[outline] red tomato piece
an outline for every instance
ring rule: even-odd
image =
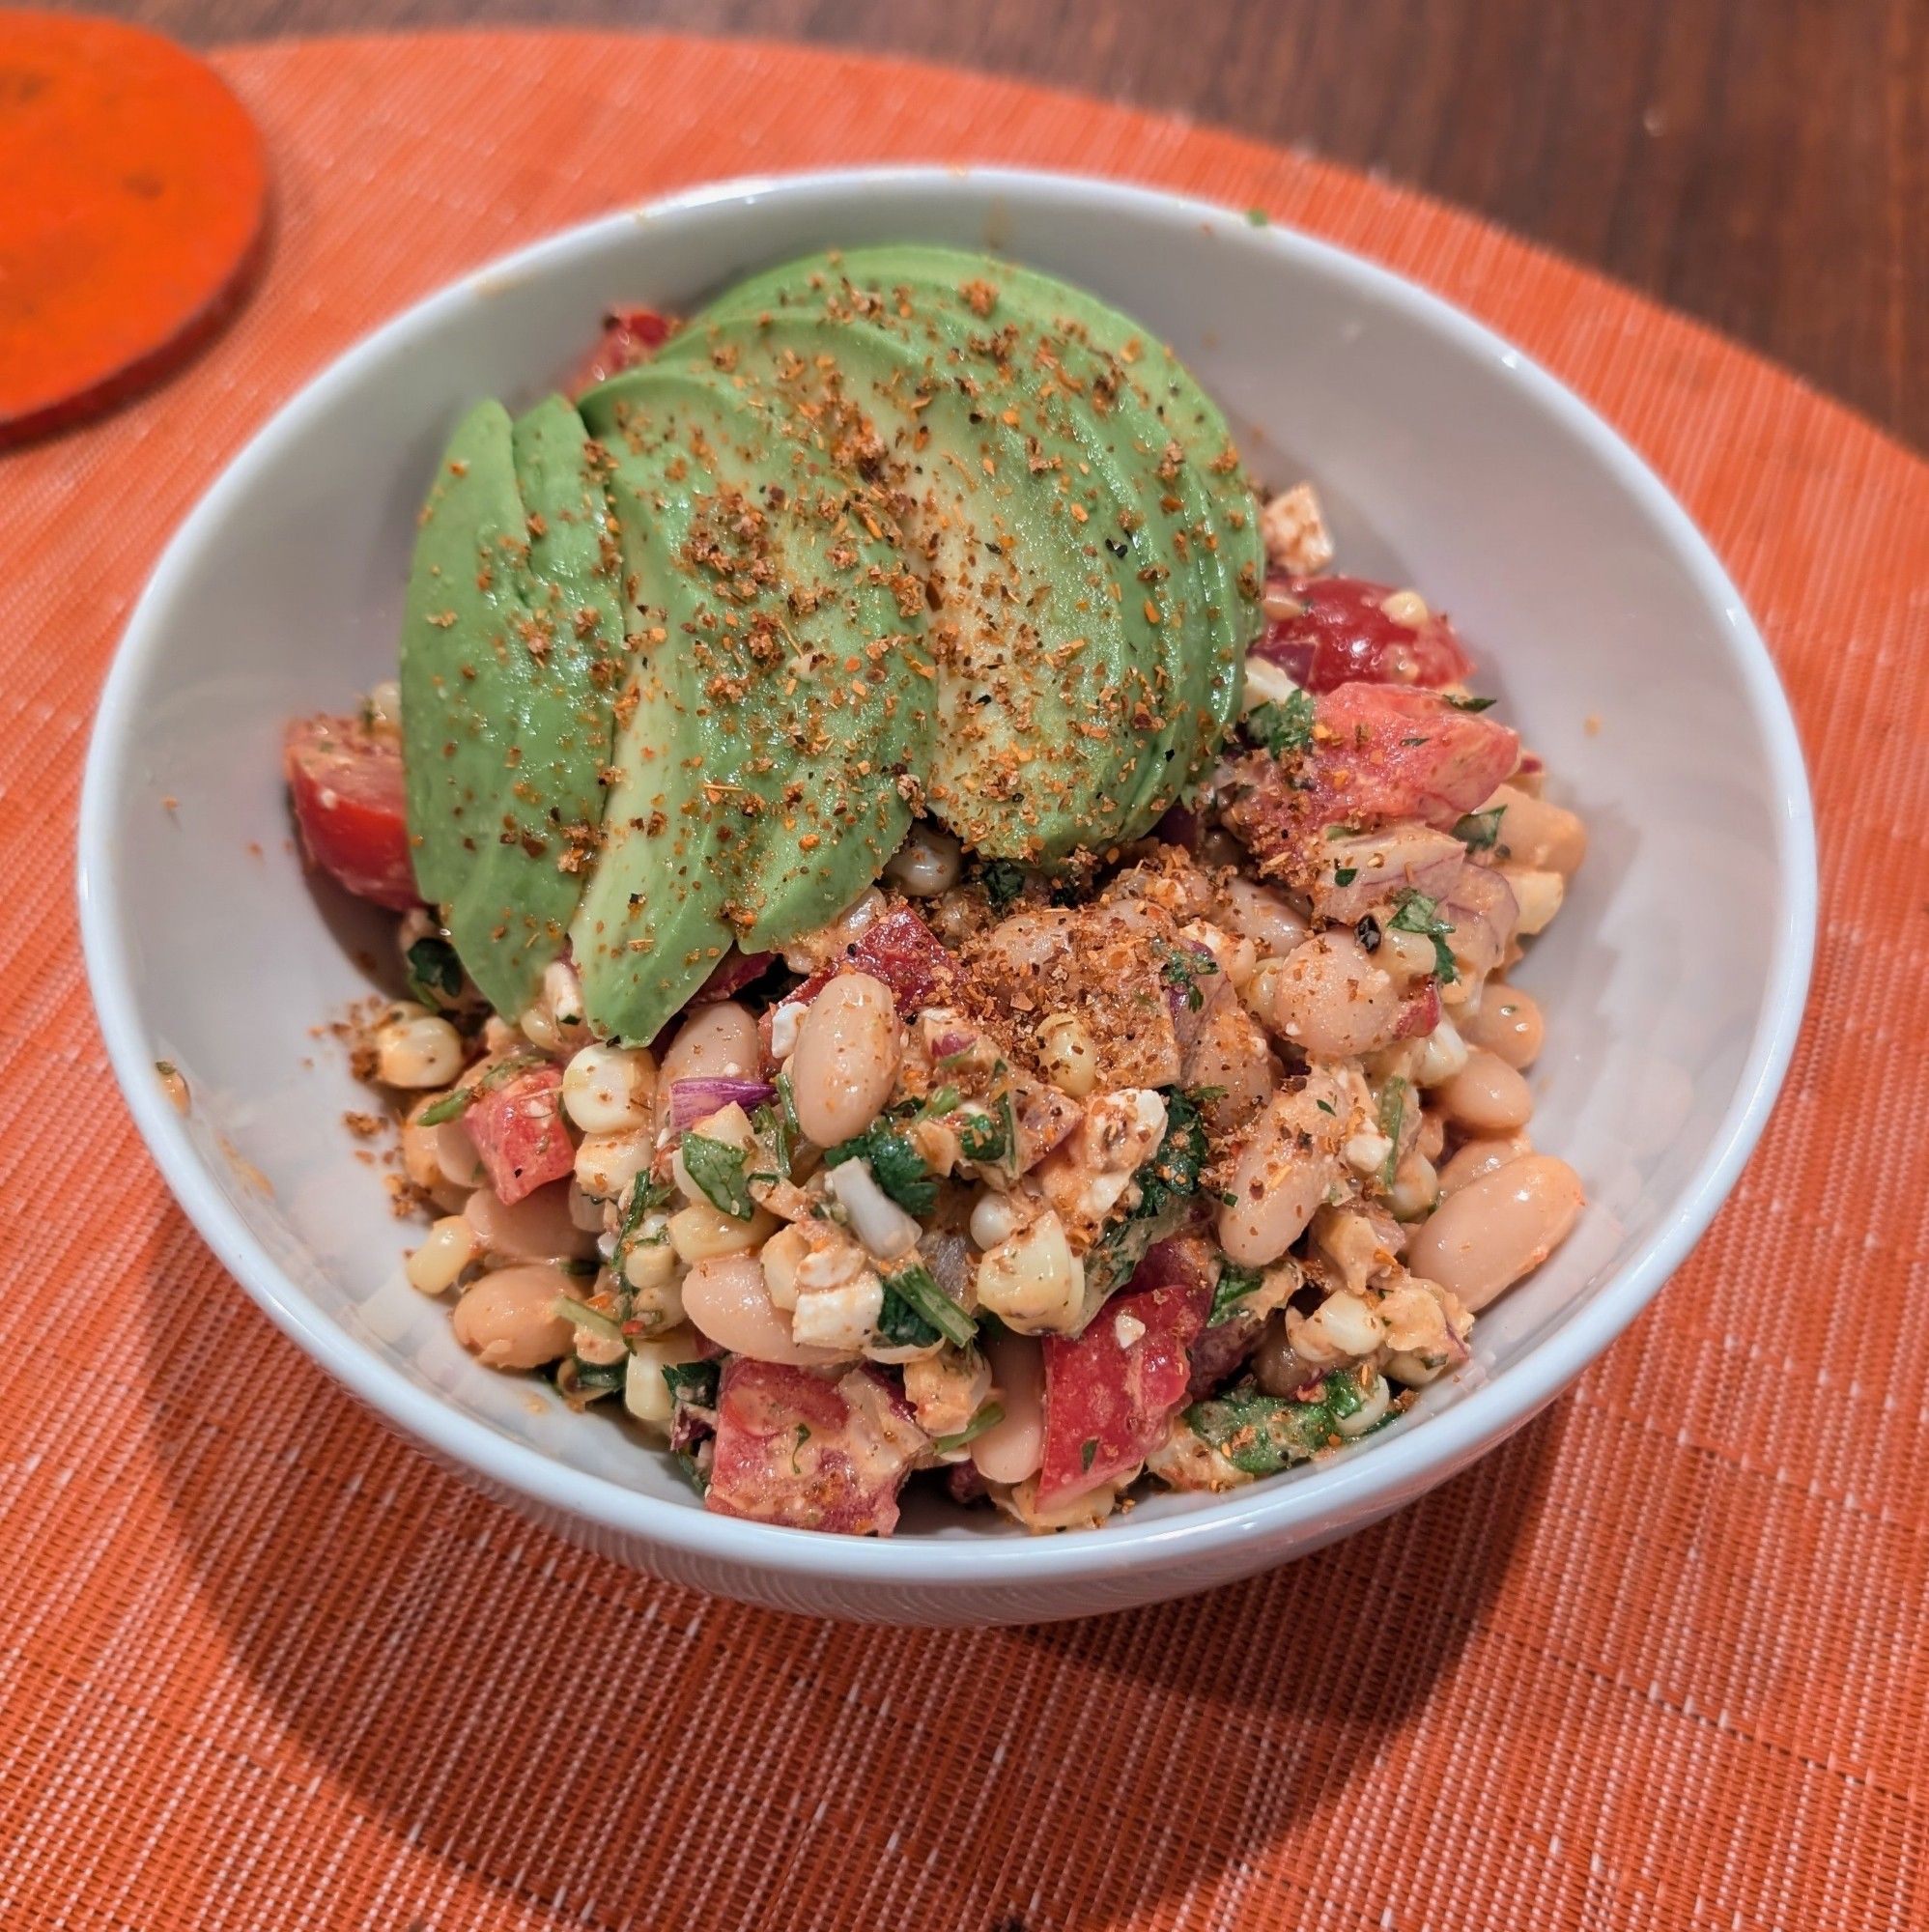
[[[602,335],[566,386],[573,396],[646,360],[671,332],[671,321],[653,309],[635,305],[614,308],[605,315]]]
[[[308,859],[353,894],[395,911],[407,911],[422,902],[415,885],[407,824],[403,763],[399,746],[373,736],[355,719],[319,716],[290,723],[284,737],[284,766],[300,839]]]
[[[771,964],[776,955],[768,952],[745,954],[732,949],[689,1001],[691,1006],[713,1003],[728,998],[761,975]]]
[[[959,966],[920,915],[903,906],[882,914],[856,938],[840,961],[813,972],[782,1003],[808,1006],[833,978],[842,971],[860,971],[880,980],[893,991],[901,1015],[908,1019],[924,1008],[945,1000],[956,987]],[[770,1055],[771,1013],[767,1011],[758,1022],[767,1059]]]
[[[1045,1378],[1044,1437],[1038,1494],[1040,1503],[1056,1503],[1130,1470],[1164,1437],[1166,1422],[1188,1395],[1191,1347],[1205,1328],[1212,1293],[1206,1246],[1195,1237],[1180,1237],[1154,1244],[1125,1289],[1110,1298],[1078,1337],[1046,1336],[1043,1341]]]
[[[1389,617],[1382,605],[1394,592],[1391,586],[1351,577],[1271,579],[1267,588],[1284,591],[1302,605],[1301,614],[1269,620],[1253,653],[1281,667],[1303,688],[1323,695],[1350,681],[1439,687],[1463,680],[1473,668],[1470,658],[1446,616],[1433,612],[1417,628]]]
[[[1322,734],[1298,762],[1293,776],[1305,786],[1306,823],[1319,826],[1415,818],[1448,830],[1516,770],[1519,755],[1518,734],[1483,714],[1461,710],[1431,691],[1349,682],[1317,699],[1316,718]]]
[[[1437,980],[1430,977],[1422,982],[1401,1007],[1394,1035],[1395,1038],[1425,1037],[1433,1032],[1441,1017],[1441,1003]]]
[[[897,1523],[897,1492],[927,1439],[884,1379],[861,1368],[833,1382],[799,1368],[757,1362],[739,1356],[727,1361],[721,1377],[714,1456],[705,1505],[718,1513],[798,1528],[854,1535],[889,1535]]]
[[[564,1122],[561,1104],[562,1070],[547,1062],[515,1075],[472,1099],[461,1118],[496,1196],[507,1205],[517,1202],[540,1186],[572,1175],[576,1153]]]

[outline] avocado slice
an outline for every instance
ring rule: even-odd
[[[591,1024],[626,1039],[649,1039],[685,1001],[732,941],[755,951],[829,922],[877,876],[910,824],[907,779],[927,733],[931,665],[924,650],[922,587],[905,568],[889,495],[837,451],[836,426],[792,407],[777,388],[738,383],[711,366],[667,363],[631,370],[582,398],[582,414],[606,444],[643,647],[637,703],[619,733],[603,853],[572,931]]]
[[[619,549],[610,521],[598,458],[571,406],[553,396],[514,423],[498,403],[479,404],[457,427],[422,514],[405,611],[401,656],[406,768],[418,885],[442,910],[457,951],[477,985],[499,1011],[514,1015],[529,1004],[544,967],[560,952],[603,813],[601,776],[610,756],[613,701],[627,650],[621,615]]]

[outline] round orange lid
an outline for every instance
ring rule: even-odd
[[[159,36],[105,18],[0,8],[0,445],[109,405],[180,362],[234,311],[257,264],[265,232],[267,175],[261,137],[240,102],[207,65]]]

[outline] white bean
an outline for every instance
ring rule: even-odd
[[[588,1258],[596,1252],[596,1235],[578,1227],[570,1210],[568,1182],[558,1181],[540,1187],[514,1204],[505,1204],[491,1189],[483,1188],[470,1195],[463,1211],[487,1253],[517,1263]]]
[[[1501,1167],[1533,1151],[1530,1141],[1522,1134],[1500,1139],[1476,1139],[1465,1141],[1438,1172],[1439,1186],[1442,1199]]]
[[[1472,1050],[1461,1071],[1435,1089],[1433,1097],[1448,1119],[1458,1125],[1484,1136],[1505,1135],[1526,1124],[1533,1113],[1532,1094],[1521,1074],[1491,1051]]]
[[[1216,1093],[1203,1107],[1209,1126],[1216,1135],[1231,1134],[1246,1124],[1268,1101],[1273,1090],[1273,1065],[1264,1033],[1249,1012],[1235,1001],[1223,999],[1211,1002],[1185,1059],[1184,1079],[1187,1087]]]
[[[1579,1179],[1566,1163],[1550,1156],[1532,1153],[1511,1162],[1452,1193],[1421,1228],[1410,1245],[1406,1263],[1413,1275],[1447,1288],[1470,1313],[1481,1310],[1505,1289],[1541,1264],[1570,1232],[1585,1199]]]
[[[1505,783],[1487,800],[1482,810],[1505,807],[1497,833],[1498,843],[1507,862],[1529,868],[1547,868],[1566,876],[1572,875],[1583,859],[1587,844],[1586,824],[1574,813]]]
[[[1388,1042],[1399,1025],[1403,990],[1348,931],[1327,931],[1307,940],[1289,956],[1273,979],[1272,1019],[1277,1032],[1316,1059],[1354,1058]]]
[[[760,1066],[760,1045],[755,1019],[746,1006],[734,1001],[720,1001],[695,1009],[682,1024],[661,1061],[657,1089],[666,1115],[661,1124],[666,1124],[668,1089],[677,1081],[691,1078],[755,1077]]]
[[[1474,1012],[1462,1016],[1460,1029],[1468,1045],[1492,1053],[1517,1069],[1523,1068],[1539,1056],[1545,1037],[1545,1021],[1539,1005],[1527,992],[1496,980],[1486,987]]]
[[[685,1318],[717,1346],[754,1360],[797,1366],[822,1365],[851,1359],[851,1351],[810,1347],[794,1341],[788,1319],[772,1304],[757,1256],[745,1253],[698,1260],[682,1283]]]
[[[498,1269],[481,1276],[459,1299],[451,1323],[458,1340],[486,1365],[500,1370],[528,1370],[558,1359],[569,1351],[573,1337],[573,1322],[551,1312],[554,1301],[573,1293],[573,1278],[551,1265],[529,1264]]]
[[[837,975],[813,1000],[801,1024],[789,1068],[799,1126],[806,1137],[820,1147],[832,1147],[864,1131],[889,1098],[899,1061],[898,1026],[894,996],[883,982],[867,975],[854,972]]]
[[[1220,1245],[1233,1261],[1246,1266],[1265,1266],[1280,1258],[1300,1236],[1342,1171],[1335,1143],[1344,1121],[1345,1101],[1331,1098],[1326,1084],[1309,1082],[1307,1087],[1276,1095],[1252,1126],[1238,1153],[1228,1188],[1234,1199],[1220,1208],[1217,1227]],[[1338,1111],[1329,1115],[1318,1106],[1321,1098]]]
[[[1002,1419],[985,1430],[970,1445],[972,1459],[981,1476],[992,1482],[1016,1483],[1035,1473],[1042,1465],[1044,1374],[1041,1345],[1033,1337],[1007,1332],[990,1337],[984,1344],[991,1370],[994,1397],[1004,1411]]]

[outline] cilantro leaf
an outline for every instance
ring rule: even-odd
[[[894,1300],[904,1313],[894,1318],[906,1328],[913,1326],[923,1332],[905,1336],[897,1345],[925,1345],[941,1336],[960,1348],[969,1345],[976,1337],[976,1325],[970,1316],[948,1296],[923,1264],[913,1261],[885,1277],[887,1312]],[[880,1333],[887,1316],[880,1315]]]
[[[1023,870],[1011,860],[997,859],[986,864],[979,872],[979,883],[984,888],[993,912],[1002,912],[1016,901],[1024,891],[1025,877]]]
[[[1377,1114],[1379,1129],[1392,1144],[1381,1169],[1379,1179],[1384,1189],[1391,1191],[1399,1162],[1399,1143],[1404,1118],[1408,1083],[1399,1076],[1388,1080],[1380,1094]]]
[[[1447,701],[1458,710],[1473,713],[1485,712],[1498,701],[1494,696],[1479,696],[1461,695],[1448,695]]]
[[[1396,895],[1396,912],[1388,923],[1392,929],[1429,937],[1433,940],[1435,956],[1435,974],[1442,984],[1453,984],[1460,977],[1447,938],[1456,929],[1452,923],[1439,919],[1437,901],[1409,888]]]
[[[1278,758],[1306,750],[1312,743],[1316,712],[1313,698],[1307,692],[1296,690],[1283,701],[1262,703],[1246,714],[1241,724],[1249,739]]]
[[[1187,1425],[1243,1473],[1255,1476],[1269,1475],[1340,1441],[1339,1424],[1366,1406],[1355,1373],[1337,1369],[1320,1378],[1318,1396],[1308,1401],[1265,1396],[1251,1379],[1241,1382],[1219,1397],[1192,1405],[1182,1414]]]
[[[754,1217],[755,1206],[750,1193],[746,1174],[746,1154],[742,1148],[688,1130],[682,1136],[679,1151],[691,1179],[720,1212],[746,1223]]]
[[[1256,1292],[1262,1285],[1263,1275],[1262,1270],[1245,1267],[1225,1260],[1215,1288],[1207,1323],[1209,1327],[1221,1325],[1236,1312],[1237,1303]]]
[[[1187,1011],[1198,1012],[1203,1009],[1204,996],[1198,984],[1198,977],[1216,975],[1219,970],[1216,961],[1207,954],[1166,944],[1160,978],[1168,985],[1181,991]]]
[[[716,1409],[720,1392],[721,1363],[711,1359],[664,1366],[661,1372],[675,1404],[705,1409]]]
[[[938,1187],[925,1161],[906,1136],[889,1120],[879,1119],[862,1134],[824,1151],[824,1165],[831,1169],[852,1159],[865,1159],[882,1191],[915,1217],[928,1214],[936,1204]]]
[[[957,1127],[960,1150],[965,1158],[979,1163],[996,1163],[1006,1160],[1011,1151],[1010,1104],[1008,1094],[1005,1096],[1005,1119],[975,1112],[964,1116]]]
[[[1462,815],[1453,827],[1454,835],[1473,850],[1487,850],[1495,847],[1506,807],[1501,806],[1486,810]]]
[[[448,941],[432,935],[418,940],[408,949],[406,955],[408,984],[411,993],[422,1003],[435,1007],[441,1000],[453,1001],[461,995],[464,978],[463,969],[454,948]]]
[[[979,1409],[962,1431],[934,1438],[932,1447],[941,1455],[951,1454],[967,1445],[988,1430],[1004,1420],[1005,1412],[1001,1403],[992,1400]]]

